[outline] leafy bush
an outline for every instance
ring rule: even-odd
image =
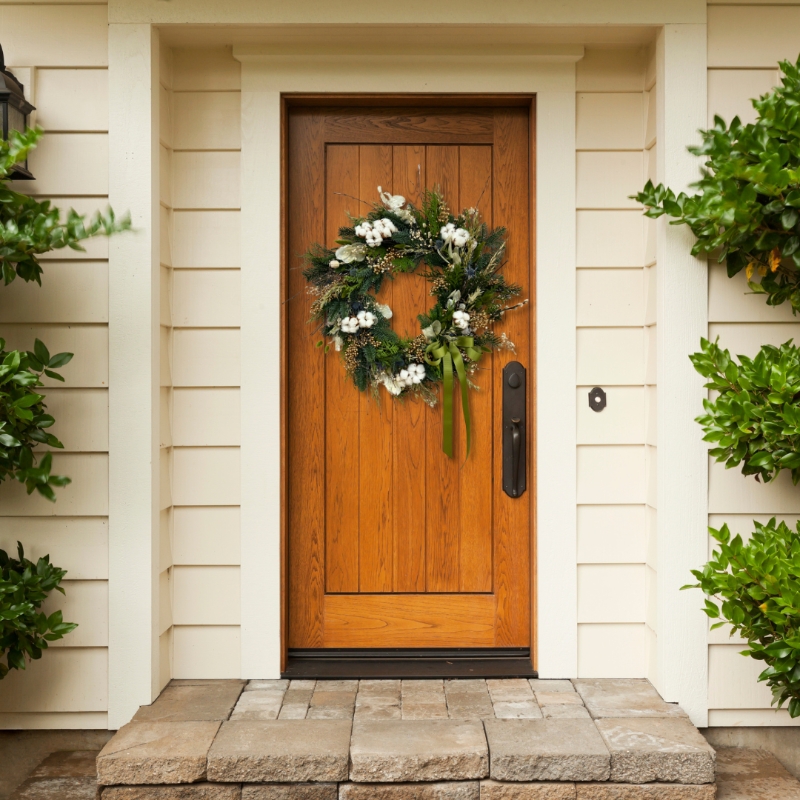
[[[22,134],[12,131],[8,141],[0,139],[0,271],[6,286],[17,278],[41,284],[42,269],[37,258],[43,253],[68,247],[75,250],[83,250],[80,241],[99,235],[111,235],[131,228],[128,216],[117,222],[112,209],[89,218],[70,209],[63,221],[59,209],[51,206],[50,201],[39,201],[8,188],[12,167],[25,159],[42,135],[41,129],[29,130]],[[52,455],[48,453],[37,463],[32,449],[39,443],[59,448],[64,447],[47,429],[55,422],[46,412],[43,398],[35,389],[42,386],[41,374],[59,380],[64,380],[55,370],[66,365],[72,358],[72,353],[61,353],[51,357],[44,344],[36,339],[33,352],[5,351],[5,341],[0,340],[0,483],[8,477],[25,483],[29,494],[35,490],[50,500],[55,500],[54,486],[65,486],[70,479],[51,474]]]
[[[57,568],[50,563],[49,556],[44,556],[35,563],[25,558],[22,545],[18,542],[18,558],[14,559],[0,548],[0,679],[4,678],[11,669],[25,669],[25,657],[38,660],[50,642],[60,639],[75,628],[76,624],[62,621],[62,611],[56,611],[48,616],[39,610],[46,597],[54,590],[65,593],[60,584],[66,574],[65,570]]]
[[[729,278],[745,269],[751,291],[765,294],[768,305],[779,305],[788,299],[795,313],[800,306],[800,57],[797,64],[781,60],[782,85],[752,103],[759,114],[756,122],[744,126],[736,116],[729,125],[716,115],[713,129],[701,131],[703,143],[688,150],[706,159],[702,179],[694,185],[701,191],[694,195],[678,194],[662,185],[655,187],[650,181],[635,198],[646,207],[646,215],[655,219],[665,214],[674,218],[671,224],[687,224],[698,239],[691,250],[693,254],[716,253],[720,262],[726,261]],[[756,272],[761,276],[760,284],[753,279]]]
[[[741,653],[766,663],[766,668],[759,676],[759,681],[766,681],[773,693],[773,704],[779,708],[787,703],[790,717],[800,717],[800,521],[794,530],[773,518],[765,525],[755,522],[755,531],[746,545],[738,534],[732,540],[727,525],[719,530],[709,529],[719,546],[703,569],[691,571],[698,583],[686,588],[700,588],[708,597],[705,602],[705,613],[713,619],[721,619],[711,629],[730,623],[733,633],[747,640],[747,648]]]
[[[46,412],[43,396],[35,390],[42,385],[41,374],[64,381],[55,370],[71,361],[72,353],[60,353],[52,357],[43,343],[36,338],[33,352],[5,351],[5,342],[0,337],[0,482],[10,478],[26,484],[28,495],[36,490],[49,500],[55,500],[53,486],[64,486],[70,482],[69,478],[50,474],[52,455],[48,452],[36,466],[32,449],[39,443],[62,449],[62,443],[47,430],[56,420]]]
[[[9,284],[18,276],[26,281],[35,281],[41,285],[42,269],[37,259],[39,255],[55,250],[66,248],[82,251],[81,241],[100,235],[109,236],[120,231],[129,230],[131,226],[129,216],[117,221],[110,207],[104,214],[98,212],[91,217],[81,215],[70,209],[62,221],[60,209],[52,206],[49,200],[41,201],[14,191],[6,185],[11,180],[10,171],[15,164],[24,160],[44,133],[39,129],[29,129],[23,134],[12,132],[8,141],[0,140],[0,263],[4,284]]]
[[[709,452],[719,462],[725,462],[728,469],[742,464],[742,473],[767,482],[775,479],[782,469],[790,469],[795,486],[800,480],[800,408],[797,401],[800,390],[800,349],[789,341],[779,347],[764,345],[754,359],[739,355],[739,365],[718,344],[701,339],[702,351],[689,356],[695,369],[708,380],[706,387],[719,393],[715,399],[704,400],[705,414],[696,418],[705,431],[704,440],[716,444]]]

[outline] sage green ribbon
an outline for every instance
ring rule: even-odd
[[[443,440],[442,447],[447,456],[453,458],[453,394],[454,388],[453,371],[454,367],[459,381],[466,435],[467,455],[469,454],[471,442],[471,430],[466,369],[459,347],[463,349],[467,356],[473,361],[478,362],[483,350],[475,347],[473,337],[461,336],[454,339],[438,339],[426,347],[425,361],[432,366],[441,366],[443,375]]]

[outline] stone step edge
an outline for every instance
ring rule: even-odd
[[[281,782],[237,783],[199,782],[191,784],[147,784],[98,787],[98,796],[103,800],[124,800],[130,797],[145,797],[142,793],[152,789],[154,797],[174,797],[179,791],[181,798],[207,800],[243,800],[262,797],[258,787],[273,787],[289,800],[295,796],[293,789],[301,790],[297,797],[308,800],[437,800],[552,800],[715,800],[717,784],[682,784],[665,782],[637,784],[610,782],[556,782],[552,781],[506,782],[482,779],[479,780],[382,783],[328,782]]]

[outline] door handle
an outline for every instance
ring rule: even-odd
[[[502,400],[503,420],[503,451],[502,455],[503,471],[503,489],[507,495],[513,498],[520,497],[526,489],[526,370],[519,362],[511,361],[503,368],[503,396]]]

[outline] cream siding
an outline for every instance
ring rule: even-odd
[[[645,248],[645,226],[639,206],[628,196],[640,191],[650,158],[646,139],[650,92],[645,80],[649,54],[644,48],[587,48],[585,58],[577,64],[577,335],[578,597],[578,675],[582,677],[643,677],[648,674],[648,589],[651,583],[646,562],[646,505],[651,494],[647,474],[655,440],[648,436],[647,411],[653,365],[649,350],[648,310],[649,266]],[[607,392],[607,407],[599,414],[589,407],[587,392],[596,385]]]
[[[240,90],[239,67],[228,48],[201,51],[177,49],[172,52],[171,116],[172,120],[171,196],[172,200],[172,349],[173,539],[173,678],[237,678],[240,674],[240,545],[239,538],[240,468],[240,297],[239,250]]]
[[[745,122],[752,122],[757,114],[748,100],[770,90],[779,81],[775,62],[784,58],[794,61],[800,48],[796,27],[800,21],[800,5],[767,6],[755,4],[732,5],[710,5],[708,11],[708,113],[709,125],[718,114],[728,122],[736,114]],[[777,308],[768,307],[759,296],[749,294],[743,276],[728,279],[723,266],[711,262],[709,266],[709,339],[719,337],[721,345],[733,353],[753,356],[764,343],[780,344],[791,338],[800,339],[800,326],[792,316],[787,304]],[[770,708],[771,695],[765,684],[756,682],[763,665],[740,655],[741,646],[723,630],[709,632],[709,724],[714,725],[796,725],[785,710],[776,712]],[[784,516],[790,524],[795,524],[800,510],[800,497],[786,472],[774,483],[765,486],[719,464],[709,463],[709,525],[717,528],[727,521],[733,531],[749,535],[754,517],[765,521],[772,515]]]
[[[33,559],[48,553],[56,564],[69,570],[64,585],[66,597],[56,594],[44,604],[48,613],[60,607],[66,618],[80,626],[22,672],[13,672],[0,683],[0,728],[106,728],[108,701],[108,290],[107,241],[92,241],[83,252],[53,253],[44,263],[43,287],[17,280],[11,286],[0,288],[0,333],[11,347],[32,348],[34,336],[42,339],[52,352],[72,350],[76,357],[63,371],[65,384],[48,381],[47,404],[58,421],[53,430],[66,446],[54,456],[54,471],[71,476],[73,484],[59,491],[56,504],[26,495],[22,485],[4,483],[0,488],[0,547],[12,551],[18,538],[26,545],[26,554]],[[0,28],[8,66],[17,73],[37,108],[37,120],[48,132],[29,162],[38,181],[20,184],[20,190],[55,199],[58,206],[90,212],[105,205],[108,192],[108,150],[107,29],[105,5],[63,5],[47,7],[0,5]]]

